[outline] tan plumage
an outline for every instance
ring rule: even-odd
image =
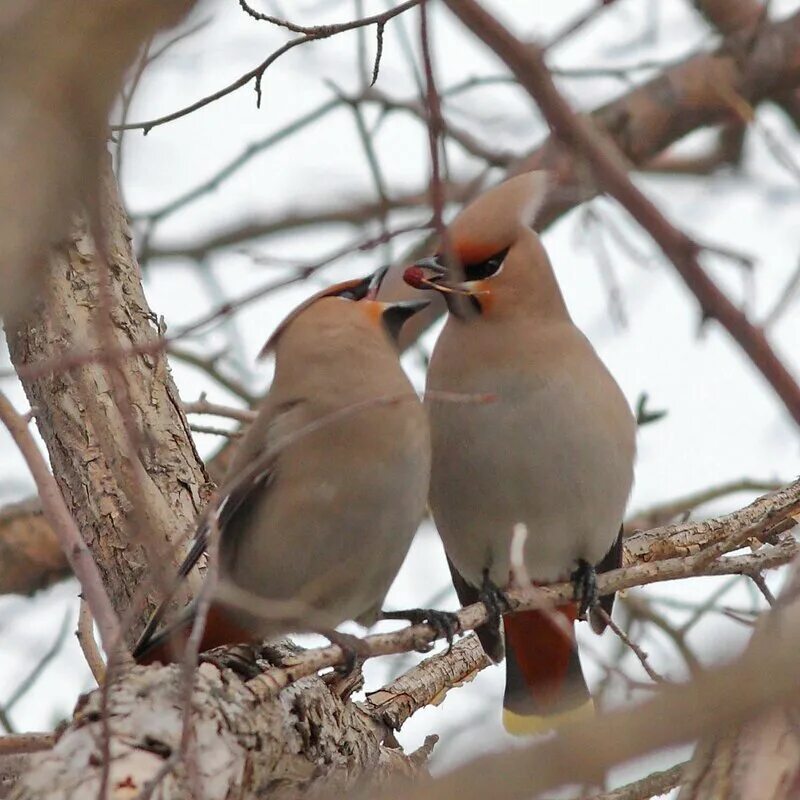
[[[581,560],[597,565],[614,546],[632,483],[636,424],[619,387],[569,315],[544,248],[528,223],[544,188],[542,173],[529,173],[513,179],[477,199],[458,216],[448,229],[451,244],[464,268],[464,282],[451,279],[434,261],[426,260],[406,272],[411,285],[443,291],[451,312],[431,357],[426,390],[497,394],[497,402],[486,405],[447,405],[429,402],[433,453],[430,506],[446,550],[462,601],[474,600],[486,576],[499,587],[508,585],[510,545],[514,524],[524,522],[529,531],[524,563],[533,581],[544,582],[567,579]],[[506,641],[509,651],[505,722],[514,733],[534,729],[533,716],[558,713],[589,699],[573,643],[562,631],[553,632],[552,618],[531,612],[506,616]],[[481,631],[485,648],[495,659],[503,656],[498,630]],[[563,614],[574,619],[574,607],[564,607]]]
[[[368,281],[343,284],[315,298],[292,314],[267,345],[276,356],[275,378],[256,419],[242,439],[229,471],[229,494],[220,510],[220,588],[202,649],[283,631],[331,629],[348,618],[371,624],[404,558],[425,508],[430,468],[430,449],[427,417],[403,370],[389,328],[395,329],[422,304],[383,304],[363,296]],[[141,661],[164,660],[167,636],[144,640],[136,650]],[[298,606],[269,621],[253,612],[264,601],[290,601]],[[219,601],[227,585],[258,599],[250,606],[234,608]]]

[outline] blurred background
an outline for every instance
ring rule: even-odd
[[[232,300],[237,309],[176,343],[169,360],[182,397],[246,407],[269,386],[271,365],[254,359],[271,330],[292,307],[321,286],[399,260],[423,239],[432,214],[425,195],[431,175],[428,135],[420,98],[423,81],[416,10],[386,24],[378,80],[370,90],[376,43],[374,27],[295,47],[265,71],[258,98],[252,83],[166,124],[149,124],[234,82],[295,34],[251,18],[234,2],[202,4],[178,29],[153,40],[131,72],[125,94],[114,110],[113,122],[144,123],[149,130],[116,131],[110,146],[141,262],[148,301],[172,334]],[[800,451],[796,426],[770,388],[718,324],[703,325],[696,302],[650,239],[611,200],[600,198],[574,209],[542,233],[571,312],[620,383],[633,406],[646,393],[649,407],[667,415],[640,430],[638,464],[629,514],[701,493],[677,506],[698,517],[741,507],[752,497],[797,476]],[[633,173],[634,181],[676,225],[707,246],[702,264],[753,321],[765,325],[778,354],[796,375],[800,370],[800,133],[779,109],[764,103],[729,163],[695,174],[680,170]],[[549,44],[548,64],[575,109],[592,110],[696,51],[712,49],[721,38],[686,0],[618,0],[598,14],[599,2],[486,2],[521,37]],[[527,94],[510,82],[504,68],[435,2],[430,5],[435,72],[450,136],[445,138],[446,181],[454,187],[491,185],[504,177],[506,165],[537,146],[549,131]],[[0,729],[45,731],[70,714],[79,693],[94,686],[74,636],[78,607],[77,582],[66,579],[30,597],[0,596]],[[751,580],[735,577],[683,581],[630,591],[618,601],[615,617],[648,654],[653,668],[671,681],[739,652],[766,601]],[[504,670],[491,667],[406,723],[398,740],[412,750],[431,732],[441,736],[430,763],[438,771],[510,742],[499,724]],[[610,632],[596,638],[581,624],[579,633],[586,676],[603,705],[626,704],[648,692],[649,680],[632,653]],[[425,522],[386,605],[458,607],[435,529]],[[309,26],[383,12],[390,4],[368,0],[264,0],[259,9]],[[4,429],[0,433],[0,505],[20,501],[35,493],[26,468]],[[373,660],[366,665],[366,689],[376,689],[423,656],[407,655]],[[673,148],[675,163],[696,161],[714,145],[717,130],[699,130]],[[425,358],[437,336],[437,324],[403,358],[416,387],[423,388]],[[672,751],[627,768],[620,781],[672,763],[688,754]],[[212,458],[226,437],[198,431],[194,435],[202,456]],[[779,19],[799,9],[797,0],[774,0],[768,14]],[[28,406],[16,380],[3,377],[2,387],[21,410]],[[233,430],[232,420],[192,416],[197,426]],[[302,269],[322,264],[306,280]],[[0,369],[11,368],[3,347]],[[776,590],[780,572],[767,579]]]

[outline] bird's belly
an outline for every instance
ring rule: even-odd
[[[632,448],[625,442],[615,441],[607,426],[579,399],[555,387],[538,390],[535,403],[517,403],[515,397],[500,398],[495,406],[450,407],[444,413],[432,408],[433,457],[430,505],[446,551],[461,575],[473,585],[480,585],[484,569],[499,587],[509,583],[511,537],[516,523],[523,523],[529,530],[523,556],[526,568],[532,580],[546,582],[566,578],[580,558],[596,564],[609,550],[618,532],[632,482]]]
[[[228,575],[236,585],[267,600],[292,600],[309,609],[309,618],[317,615],[328,628],[348,619],[361,618],[380,605],[405,556],[424,510],[428,484],[427,452],[407,454],[398,463],[382,464],[368,470],[360,463],[342,464],[340,470],[321,469],[315,474],[314,465],[300,465],[306,471],[303,492],[278,491],[266,496],[262,505],[251,512],[270,522],[243,546],[239,546]],[[289,474],[278,479],[296,483],[298,476]],[[239,530],[256,531],[256,527],[243,524]],[[237,536],[233,524],[226,535]]]

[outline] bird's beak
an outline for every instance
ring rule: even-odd
[[[440,263],[437,258],[434,256],[419,260],[405,270],[403,278],[406,283],[414,288],[422,290],[434,290],[446,295],[452,295],[473,296],[485,293],[484,282],[480,280],[459,282],[446,279],[448,274],[448,269]]]
[[[427,300],[408,300],[383,304],[382,321],[391,338],[397,343],[401,330],[406,321],[420,311],[427,307],[431,302]]]
[[[383,281],[389,269],[389,265],[379,267],[369,278],[368,288],[367,290],[366,299],[375,300],[379,292]]]

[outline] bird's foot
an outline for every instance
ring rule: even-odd
[[[344,656],[344,662],[334,667],[337,673],[347,676],[351,675],[356,669],[360,669],[360,665],[365,657],[369,655],[369,651],[363,639],[357,636],[341,632],[334,629],[326,629],[316,631],[328,638],[331,643],[340,647]]]
[[[483,580],[478,599],[483,602],[490,614],[489,622],[498,625],[502,615],[511,609],[511,605],[506,595],[490,578],[488,569],[484,569],[483,574]]]
[[[247,645],[237,645],[217,648],[198,655],[198,663],[208,663],[216,666],[219,670],[230,669],[245,681],[249,680],[260,674],[262,670],[258,666],[256,654],[253,648]]]
[[[573,598],[578,604],[578,619],[585,620],[588,612],[598,604],[599,599],[597,587],[597,574],[594,566],[584,559],[578,559],[576,568],[571,575],[571,579],[573,586]]]
[[[426,623],[436,630],[436,638],[445,638],[448,644],[448,652],[452,648],[454,637],[462,631],[460,621],[456,613],[427,608],[415,608],[395,611],[385,611],[381,613],[381,619],[397,619],[406,620],[413,625]]]

